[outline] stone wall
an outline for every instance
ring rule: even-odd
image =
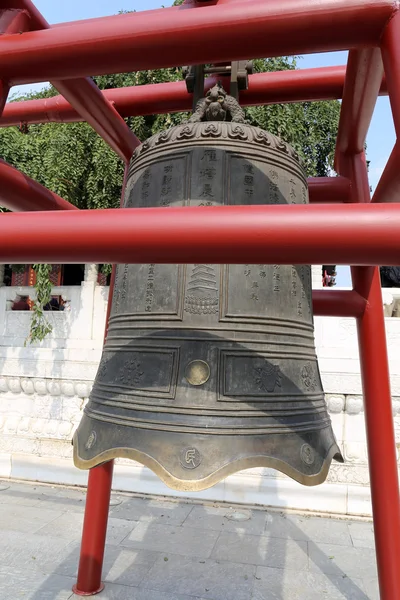
[[[32,289],[0,287],[0,476],[69,484],[86,484],[87,472],[76,470],[72,462],[71,436],[79,422],[94,379],[101,354],[108,293],[108,288],[98,286],[89,271],[81,287],[55,288],[53,294],[59,294],[70,301],[68,311],[48,314],[54,325],[53,333],[39,346],[23,346],[29,330],[31,314],[27,312],[12,313],[10,306],[17,293],[32,293]],[[257,468],[237,473],[209,490],[193,494],[179,494],[200,499],[278,506],[354,515],[371,514],[363,407],[355,321],[351,319],[315,318],[316,346],[328,407],[337,439],[342,448],[345,465],[333,464],[327,482],[320,486],[307,488],[270,469]],[[158,480],[152,472],[134,462],[119,460],[114,480],[115,489],[147,493],[179,496]],[[397,445],[400,449],[400,319],[386,318]]]

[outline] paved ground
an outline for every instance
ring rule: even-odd
[[[104,571],[106,589],[96,597],[100,600],[237,600],[357,600],[378,599],[372,523],[363,521],[336,520],[262,510],[248,510],[242,507],[215,506],[139,498],[128,495],[114,495],[110,515]],[[82,490],[12,482],[0,481],[0,600],[65,600],[78,597],[70,592],[76,573],[85,496]]]

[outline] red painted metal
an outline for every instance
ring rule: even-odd
[[[345,203],[350,201],[351,197],[351,183],[349,179],[342,177],[314,177],[308,178],[309,198],[310,203],[319,203],[323,204],[338,203]]]
[[[199,262],[237,264],[262,262],[268,264],[356,264],[361,265],[400,264],[400,204],[342,205],[307,205],[196,207],[186,207],[92,210],[79,211],[3,214],[0,220],[0,262],[9,263],[41,262],[58,263],[195,263]]]
[[[27,13],[18,9],[0,8],[0,34],[9,34],[20,33],[27,30],[29,27],[29,21]],[[9,82],[2,79],[0,79],[0,116],[2,115],[7,99],[10,87]]]
[[[314,0],[288,0],[283,3],[279,0],[255,0],[246,4],[238,3],[202,7],[197,10],[174,10],[168,9],[109,17],[94,24],[68,26],[28,33],[13,37],[3,36],[0,40],[0,72],[14,84],[80,77],[90,75],[174,66],[182,63],[191,64],[229,61],[255,56],[275,56],[337,50],[378,44],[385,26],[397,7],[392,0],[319,0],[317,7]]]
[[[50,81],[54,86],[74,108],[81,118],[89,123],[93,128],[125,162],[129,162],[133,152],[140,142],[127,125],[113,106],[104,96],[91,79],[75,79],[64,82],[55,78]],[[29,20],[30,24],[29,29],[34,30],[47,29],[51,27],[48,23],[30,0],[9,0],[14,7],[22,9],[30,15]]]
[[[400,137],[400,115],[399,111],[400,101],[400,43],[399,39],[400,35],[400,12],[397,12],[391,20],[386,28],[383,36],[381,48],[388,89],[397,139]]]
[[[78,595],[85,596],[94,595],[100,592],[104,587],[101,580],[108,520],[109,505],[111,492],[114,461],[109,461],[91,470],[89,476],[82,536],[81,548],[77,582],[72,589]],[[116,269],[113,264],[109,290],[105,326],[104,341],[107,336],[115,283]],[[128,172],[128,167],[125,167],[120,206],[123,204]]]
[[[359,317],[363,315],[366,308],[366,300],[359,294],[353,290],[352,291],[336,290],[327,289],[325,290],[314,290],[312,294],[313,306],[313,311],[315,316],[355,317]]]
[[[361,370],[363,386],[372,501],[380,596],[382,600],[400,600],[400,571],[398,567],[400,559],[400,501],[396,451],[393,420],[385,329],[379,271],[377,267],[358,267],[351,268],[354,288],[367,302],[364,313],[357,320]],[[352,179],[353,202],[370,203],[369,185],[364,152],[353,157],[341,155],[340,164],[340,171],[343,175]]]
[[[38,183],[4,161],[0,159],[0,205],[13,211],[41,211],[78,210],[76,207],[53,192]]]
[[[388,161],[381,176],[371,201],[376,203],[387,202],[400,202],[400,171],[399,167],[400,163],[400,149],[399,142],[396,142]]]
[[[72,589],[78,596],[89,596],[99,593],[105,587],[101,582],[101,577],[104,554],[113,472],[114,462],[109,461],[90,470],[89,474],[81,548],[80,559],[77,582]]]
[[[383,71],[381,52],[379,48],[366,48],[350,51],[348,60],[341,111],[336,149],[336,153],[350,154],[354,155],[363,151],[368,130],[382,81]]]
[[[278,103],[339,99],[342,97],[346,68],[345,66],[261,73],[249,75],[249,89],[240,93],[240,102],[242,106],[248,106]],[[103,90],[102,92],[107,99],[123,117],[177,112],[191,110],[192,106],[192,94],[188,94],[185,81]],[[74,122],[84,120],[62,95],[50,98],[9,103],[5,107],[3,114],[0,120],[0,126],[18,125],[22,122],[31,123],[62,122]],[[204,89],[208,90],[216,82],[216,78],[206,78]],[[387,95],[386,83],[384,78],[380,90],[380,95]],[[228,92],[229,82],[225,77],[222,82]]]

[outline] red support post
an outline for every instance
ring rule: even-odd
[[[109,510],[114,462],[109,461],[90,470],[89,475],[80,556],[77,582],[72,588],[75,594],[82,596],[95,595],[104,589],[101,579]]]
[[[353,155],[363,152],[366,137],[382,82],[383,72],[383,66],[380,48],[366,48],[350,51],[347,66],[336,148],[336,154],[340,153]]]
[[[101,581],[110,501],[114,463],[113,459],[90,470],[89,475],[84,519],[77,582],[72,588],[75,594],[83,596],[95,595],[105,588]],[[104,341],[107,335],[115,283],[116,269],[113,265],[109,290],[104,337]],[[128,172],[128,168],[126,166],[121,195],[121,207],[123,203]]]
[[[400,163],[400,147],[399,142],[396,142],[388,161],[379,180],[378,184],[373,195],[372,202],[376,203],[387,202],[400,202],[400,171],[399,167]]]
[[[170,8],[109,17],[80,25],[70,25],[22,34],[11,39],[3,35],[0,40],[0,72],[14,84],[56,80],[127,71],[173,67],[179,64],[211,63],[244,59],[250,56],[276,56],[329,51],[378,45],[386,25],[397,9],[397,4],[390,0],[318,0],[292,0],[286,3],[279,0],[254,0],[246,3],[242,2],[202,7],[197,10],[176,10]]]
[[[384,318],[379,269],[378,267],[351,267],[354,290],[367,301],[364,313],[357,320],[362,381],[363,385],[368,454],[378,573],[381,600],[400,600],[400,502],[396,452]],[[349,157],[341,156],[340,173],[352,179],[354,193],[353,200],[363,203],[370,201],[368,179],[365,160],[353,160]]]

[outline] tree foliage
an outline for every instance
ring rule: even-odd
[[[119,158],[87,123],[49,123],[0,129],[0,157],[81,209],[119,207],[124,165]],[[311,176],[326,176],[331,170],[340,109],[339,101],[290,104],[279,104],[246,108],[246,117],[251,124],[259,126],[282,138],[294,146],[304,160],[307,174]],[[181,67],[99,76],[93,79],[101,89],[161,83],[182,80]],[[129,117],[125,121],[138,137],[143,140],[156,133],[179,123],[187,117],[187,113]],[[295,58],[280,57],[254,60],[254,72],[260,72],[294,69],[298,66]],[[30,337],[31,341],[42,339],[45,328],[42,304],[37,306]],[[40,91],[13,98],[14,101],[52,97],[58,93],[54,87],[50,86]],[[46,291],[42,296],[47,299],[46,270],[37,270],[42,286]],[[176,0],[174,4],[182,4],[182,0]]]

